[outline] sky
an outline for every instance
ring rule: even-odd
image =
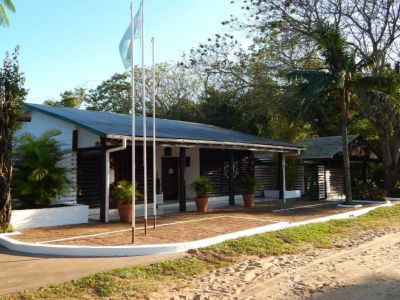
[[[20,67],[26,78],[25,86],[29,91],[26,102],[39,103],[49,99],[57,100],[62,92],[76,87],[93,88],[116,72],[123,72],[124,68],[120,58],[118,46],[123,34],[130,22],[130,0],[36,0],[32,1],[20,0],[13,0],[16,10],[15,14],[8,13],[11,25],[7,28],[0,27],[0,59],[3,59],[6,51],[12,52],[16,46],[20,45]],[[220,23],[228,19],[231,14],[241,17],[242,11],[239,4],[230,4],[231,0],[144,0],[145,62],[151,64],[151,37],[155,36],[156,50],[156,62],[175,61],[179,60],[183,53],[213,37],[215,33],[223,33],[226,29]],[[134,0],[137,9],[139,0]]]

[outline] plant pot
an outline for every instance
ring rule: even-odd
[[[254,194],[243,194],[244,206],[247,207],[252,207],[254,204]]]
[[[117,204],[118,211],[119,213],[121,223],[122,222],[131,222],[132,218],[132,205],[130,204]]]
[[[206,212],[208,207],[208,197],[199,197],[195,199],[196,204],[198,212]]]

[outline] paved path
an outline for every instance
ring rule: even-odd
[[[171,259],[184,256],[186,254],[174,254],[140,257],[106,258],[75,258],[55,257],[35,255],[27,255],[9,251],[0,246],[0,295],[4,295],[10,293],[30,288],[45,286],[55,283],[59,283],[89,275],[102,271],[123,267],[141,264],[148,264],[156,262],[163,259]]]

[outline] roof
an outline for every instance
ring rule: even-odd
[[[228,143],[232,145],[236,145],[267,148],[268,147],[277,147],[286,150],[294,150],[302,149],[302,147],[288,143],[277,141],[218,127],[211,125],[180,121],[163,119],[156,119],[156,135],[159,140],[167,139],[176,140],[176,142],[193,141],[211,142],[218,144]],[[130,137],[132,120],[130,115],[86,110],[71,108],[50,106],[37,104],[26,104],[26,110],[36,110],[62,120],[69,122],[86,129],[95,134],[103,137],[114,138],[123,136]],[[136,115],[136,137],[143,137],[142,117]],[[147,118],[147,136],[152,136],[152,118]]]
[[[330,136],[326,137],[315,138],[304,140],[298,143],[307,149],[302,154],[302,159],[316,159],[333,158],[337,154],[341,152],[343,148],[342,145],[342,136]],[[360,136],[358,135],[348,135],[348,143],[349,145]]]

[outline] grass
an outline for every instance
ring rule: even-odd
[[[0,229],[0,233],[10,233],[14,231],[14,230],[11,224],[9,224],[7,228],[5,230],[1,228]]]
[[[137,266],[113,270],[69,282],[35,290],[25,291],[9,296],[3,299],[69,299],[73,298],[88,299],[100,299],[143,298],[152,293],[158,291],[159,287],[167,284],[178,285],[184,280],[200,275],[210,270],[233,264],[241,256],[259,256],[280,255],[300,252],[310,248],[332,248],[338,240],[344,239],[364,233],[371,230],[382,229],[398,228],[400,224],[400,206],[379,208],[358,218],[325,222],[306,225],[229,241],[203,249],[193,251],[189,257],[170,261],[164,261],[147,266]]]

